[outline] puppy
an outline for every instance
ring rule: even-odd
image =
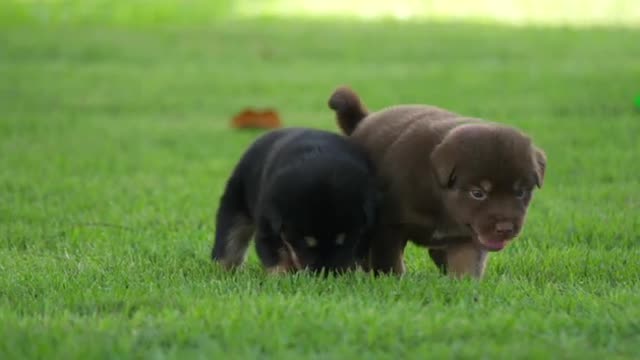
[[[350,142],[342,136],[324,131],[296,128],[286,128],[272,131],[258,138],[241,158],[226,185],[226,189],[220,200],[212,258],[228,269],[234,268],[242,264],[251,239],[255,231],[256,251],[263,265],[269,272],[287,272],[305,269],[335,271],[343,271],[354,267],[360,258],[366,256],[368,232],[375,220],[378,198],[374,169],[364,149]]]
[[[418,105],[400,105],[369,114],[356,93],[344,86],[336,90],[329,99],[329,105],[336,113],[339,126],[357,144],[367,149],[378,171],[386,191],[379,222],[373,234],[369,263],[372,271],[404,274],[403,251],[408,240],[427,248],[432,259],[442,271],[456,277],[467,276],[482,277],[489,252],[500,251],[521,232],[535,187],[542,187],[547,161],[544,152],[532,144],[530,138],[513,128],[459,115],[437,107]]]

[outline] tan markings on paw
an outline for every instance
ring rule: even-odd
[[[271,275],[280,275],[285,274],[291,271],[291,270],[286,267],[279,264],[280,265],[273,266],[266,269],[268,274]]]
[[[280,249],[280,258],[281,264],[286,263],[288,267],[292,268],[294,270],[301,270],[302,268],[301,264],[298,258],[296,253],[293,248],[288,241],[283,241],[287,249]]]

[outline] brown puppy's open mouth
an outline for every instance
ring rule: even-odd
[[[494,239],[486,239],[478,238],[478,242],[482,244],[484,246],[490,251],[499,251],[505,248],[507,244],[508,240]]]
[[[481,236],[471,225],[467,224],[467,226],[470,230],[473,238],[476,242],[484,247],[489,251],[493,251],[495,252],[503,250],[507,245],[512,238],[505,238],[495,237],[493,238]]]

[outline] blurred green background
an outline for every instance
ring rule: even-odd
[[[569,359],[638,358],[640,339],[640,161],[640,113],[633,101],[640,93],[640,7],[636,1],[167,1],[48,1],[0,0],[0,359],[48,358],[318,358],[558,358]],[[321,280],[305,274],[275,278],[265,276],[252,252],[243,271],[229,275],[209,261],[217,202],[229,174],[243,150],[262,132],[231,130],[230,117],[246,107],[276,107],[286,124],[338,130],[325,101],[339,84],[350,84],[373,110],[400,103],[425,103],[515,126],[529,133],[550,158],[544,188],[536,193],[523,235],[509,248],[491,257],[484,281],[453,281],[439,274],[422,249],[410,246],[407,251],[407,276],[374,278],[361,273]]]
[[[71,23],[80,24],[103,23],[125,25],[177,24],[186,25],[211,23],[223,18],[285,17],[332,18],[339,17],[363,20],[395,19],[402,20],[444,20],[496,22],[518,25],[529,24],[570,25],[616,25],[639,26],[640,11],[636,3],[630,0],[585,0],[538,1],[522,0],[511,1],[503,0],[464,0],[453,2],[445,0],[408,0],[388,1],[378,0],[328,1],[314,0],[303,1],[289,0],[218,0],[214,1],[196,0],[134,0],[130,1],[118,0],[4,0],[2,7],[3,23],[39,22],[44,23]]]

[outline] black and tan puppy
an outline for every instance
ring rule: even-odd
[[[213,259],[228,268],[233,268],[242,264],[251,239],[255,231],[256,251],[263,265],[269,272],[281,272],[305,269],[316,270],[346,270],[355,266],[358,258],[365,256],[368,246],[366,233],[375,220],[378,195],[374,170],[365,151],[339,135],[323,131],[297,128],[274,130],[258,138],[242,157],[227,183],[217,214],[216,236],[212,254]]]
[[[356,94],[347,87],[335,90],[328,103],[336,113],[340,127],[356,144],[366,147],[386,188],[385,200],[381,210],[380,221],[371,240],[370,267],[377,272],[404,273],[403,252],[408,240],[428,248],[431,258],[442,271],[456,277],[467,275],[480,278],[484,272],[488,252],[501,250],[521,232],[535,187],[542,187],[546,164],[546,156],[525,134],[513,128],[477,119],[465,117],[436,107],[421,105],[404,105],[392,107],[369,114]]]

